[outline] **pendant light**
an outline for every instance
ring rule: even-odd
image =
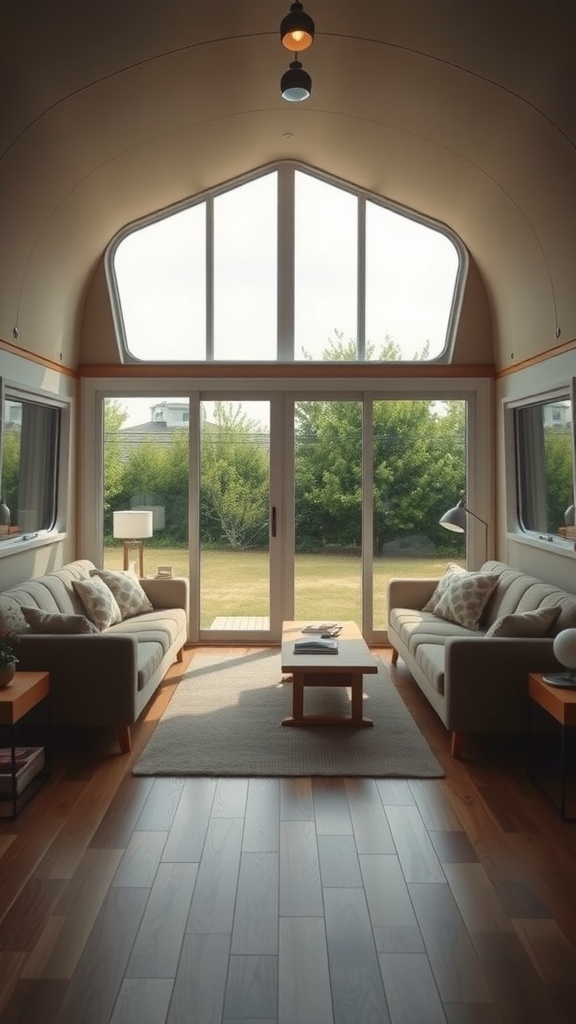
[[[310,75],[304,70],[300,61],[295,60],[290,63],[289,70],[284,73],[280,82],[282,98],[290,102],[297,102],[305,100],[311,95],[312,83]]]
[[[300,52],[310,47],[314,40],[315,27],[312,18],[304,12],[302,3],[297,0],[291,6],[289,14],[285,16],[281,23],[280,32],[282,45],[289,50],[296,53]]]

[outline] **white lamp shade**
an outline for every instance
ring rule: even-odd
[[[576,628],[570,628],[562,631],[555,637],[553,644],[553,652],[559,662],[567,668],[572,669],[576,669]]]
[[[113,537],[121,539],[136,540],[153,536],[153,511],[119,511],[113,513]]]

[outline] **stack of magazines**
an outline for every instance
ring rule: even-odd
[[[338,635],[342,628],[340,624],[336,622],[320,622],[309,624],[302,628],[302,633],[307,634],[320,635],[324,635],[329,637],[333,637]]]
[[[15,747],[15,770],[16,792],[19,795],[30,781],[44,768],[45,760],[45,752],[43,747]],[[10,748],[0,748],[0,794],[11,795],[13,791],[13,769],[12,752]]]

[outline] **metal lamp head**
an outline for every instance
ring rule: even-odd
[[[467,511],[465,507],[464,501],[461,500],[458,505],[448,510],[441,518],[439,522],[444,528],[450,531],[458,533],[464,533],[466,529],[466,515]]]
[[[568,669],[573,671],[576,670],[576,628],[568,628],[558,633],[553,642],[553,652],[558,661]]]

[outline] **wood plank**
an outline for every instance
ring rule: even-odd
[[[48,918],[63,892],[65,885],[65,880],[37,878],[33,876],[24,887],[0,923],[0,951],[30,951],[37,940],[38,934],[45,926]]]
[[[276,954],[278,949],[278,854],[265,852],[243,852],[241,857],[232,935],[231,952],[235,954]]]
[[[435,882],[440,884],[447,881],[419,812],[415,806],[388,806],[386,812],[406,882],[420,882],[424,883]]]
[[[54,909],[54,914],[39,937],[22,973],[22,977],[51,978],[70,978],[75,968],[94,923],[100,911],[121,858],[121,851],[111,850],[87,850],[78,869]]]
[[[226,818],[211,818],[207,832],[205,846],[200,863],[189,915],[185,931],[197,934],[211,934],[231,935],[240,859],[243,823],[242,819]]]
[[[443,787],[442,783],[438,784],[437,780],[416,779],[409,781],[408,785],[413,795],[423,821],[428,830],[458,831],[463,827]]]
[[[198,869],[196,864],[174,864],[162,863],[159,867],[134,943],[126,971],[127,978],[150,978],[154,979],[175,977]]]
[[[334,1010],[335,1024],[346,1024],[361,1021],[369,1021],[375,1024],[391,1024],[364,892],[360,889],[324,889],[326,930],[330,976]]]
[[[316,833],[313,822],[303,821],[287,821],[281,823],[280,839],[279,908],[280,915],[300,917],[323,915],[323,903]]]
[[[354,835],[358,852],[362,854],[387,854],[395,852],[391,831],[384,809],[378,789],[374,780],[361,778],[345,779],[345,786]]]
[[[181,797],[167,839],[162,855],[162,860],[170,862],[199,862],[204,844],[216,789],[216,779],[199,777],[185,779]]]
[[[443,1002],[476,1003],[491,1003],[495,1000],[480,962],[448,884],[409,884],[408,889],[424,940],[425,946],[440,995]]]
[[[136,823],[135,828],[142,831],[151,831],[155,830],[168,832],[172,826],[184,786],[184,778],[155,778],[145,803]]]
[[[364,889],[378,953],[409,952],[419,953],[424,951],[424,944],[398,858],[394,855],[363,855],[359,857]]]
[[[110,803],[91,840],[89,845],[99,848],[110,847],[123,848],[127,846],[143,807],[149,795],[154,781],[152,778],[138,777],[129,774],[124,777],[113,799]]]
[[[30,1024],[39,1020],[44,1024],[54,1024],[60,1008],[68,988],[68,982],[63,980],[26,980],[20,979],[3,1006],[0,1000],[0,1011],[2,1024]],[[41,1017],[38,1013],[41,1006]]]
[[[353,831],[346,791],[343,780],[329,777],[313,778],[312,786],[317,834],[352,835]]]
[[[226,934],[189,934],[185,937],[166,1024],[221,1024],[225,988],[228,969],[230,936]]]
[[[171,979],[151,978],[126,978],[122,983],[110,1022],[110,1024],[132,1024],[136,1021],[140,1024],[165,1024],[174,983]]]
[[[356,845],[353,836],[344,836],[322,835],[317,838],[321,881],[323,888],[332,887],[337,888],[362,886],[362,880]]]
[[[245,813],[248,790],[248,778],[222,778],[218,779],[212,809],[212,818],[243,818]]]
[[[278,1006],[278,957],[270,955],[231,955],[226,985],[223,1021],[252,1019],[260,1021],[264,1019],[275,1020]]]
[[[387,1002],[393,1024],[446,1024],[446,1019],[427,957],[422,954],[410,953],[379,954],[379,959]]]
[[[559,1024],[567,1024],[567,1018],[562,1008],[556,1005],[552,993],[548,992],[516,934],[500,931],[491,933],[477,933],[473,940],[484,971],[489,977],[491,989],[494,993],[506,1024]]]
[[[167,838],[167,833],[160,831],[135,831],[127,847],[122,856],[112,883],[115,887],[125,887],[129,886],[151,888],[160,862]]]
[[[314,803],[312,789],[312,779],[308,778],[295,777],[280,779],[280,817],[282,821],[293,820],[314,820]]]
[[[146,889],[128,888],[111,888],[102,908],[70,984],[57,1017],[57,1024],[101,1024],[110,1018],[120,990],[128,957],[144,910],[148,893]]]
[[[511,920],[506,913],[482,864],[450,864],[444,866],[450,888],[469,932],[473,935],[477,932],[513,931]]]
[[[325,925],[321,918],[284,917],[280,919],[279,926],[278,1001],[278,1024],[334,1024]]]
[[[249,780],[248,794],[243,835],[242,848],[244,852],[279,852],[280,812],[280,779],[257,778]]]

